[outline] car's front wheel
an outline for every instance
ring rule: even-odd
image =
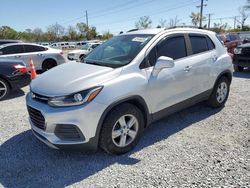
[[[218,108],[224,105],[227,100],[229,94],[230,88],[230,81],[225,77],[221,77],[217,82],[210,97],[208,101],[209,106],[216,108]]]
[[[0,101],[6,99],[6,98],[10,92],[10,88],[8,84],[4,79],[0,78]]]
[[[133,149],[138,142],[142,134],[144,126],[144,120],[141,111],[135,106],[131,104],[122,104],[113,109],[108,115],[103,124],[100,137],[100,141],[99,143],[102,149],[109,153],[116,154],[122,154],[127,152]]]

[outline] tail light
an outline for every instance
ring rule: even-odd
[[[65,53],[62,51],[60,51],[60,54],[63,55]]]
[[[25,65],[17,64],[19,65],[14,65],[14,68],[18,71],[22,73],[27,73],[28,71],[27,67]]]

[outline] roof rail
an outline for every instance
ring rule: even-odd
[[[192,28],[199,29],[203,29],[203,27],[191,26],[184,25],[186,26],[181,25],[183,26],[175,26],[166,28],[164,29],[169,29],[182,28]]]
[[[127,33],[135,31],[138,31],[140,29],[132,29],[128,31],[127,32]]]

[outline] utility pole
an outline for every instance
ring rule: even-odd
[[[203,14],[203,7],[208,5],[204,4],[204,0],[201,0],[201,5],[196,7],[199,8],[200,8],[200,21],[199,19],[200,22],[199,27],[202,28],[202,24]]]
[[[86,15],[85,13],[86,16],[86,20],[87,28],[87,32],[86,35],[88,41],[89,39],[89,31],[88,18],[88,13],[86,9]]]
[[[211,16],[215,14],[209,13],[208,16],[208,29],[210,29],[211,20]]]
[[[202,25],[203,11],[203,5],[204,7],[203,3],[205,3],[203,1],[205,0],[201,0],[200,14],[200,25],[199,26],[201,29]]]

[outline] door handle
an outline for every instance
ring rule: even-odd
[[[43,56],[43,54],[36,54],[39,56]]]
[[[21,58],[21,56],[19,55],[13,57],[17,58]]]
[[[193,66],[186,66],[184,69],[185,72],[189,72],[192,67]]]

